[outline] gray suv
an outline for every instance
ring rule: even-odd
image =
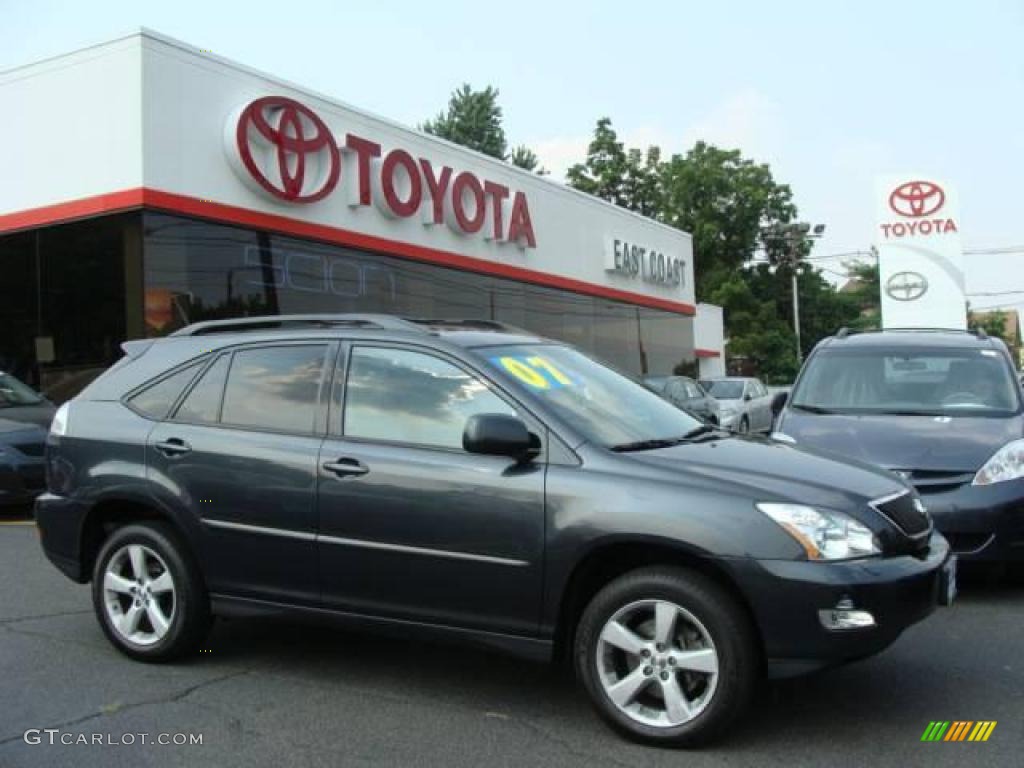
[[[538,659],[570,659],[599,714],[629,738],[670,745],[697,745],[723,732],[744,709],[761,674],[789,675],[871,655],[891,644],[904,629],[953,597],[955,562],[912,488],[887,472],[724,431],[694,419],[636,383],[565,345],[482,321],[418,321],[385,316],[343,315],[258,318],[195,324],[164,339],[126,342],[126,356],[58,411],[47,438],[47,491],[35,504],[44,553],[72,580],[90,583],[99,626],[117,650],[142,661],[165,661],[194,651],[216,615],[288,612],[392,632],[473,642]]]

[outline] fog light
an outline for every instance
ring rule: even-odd
[[[843,597],[834,608],[819,610],[819,619],[823,627],[831,631],[869,628],[877,625],[873,616],[869,611],[856,610],[852,600]]]

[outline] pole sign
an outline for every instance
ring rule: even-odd
[[[876,205],[876,244],[879,260],[882,328],[933,328],[966,329],[966,302],[958,199],[955,191],[949,184],[921,174],[881,176],[877,182]]]

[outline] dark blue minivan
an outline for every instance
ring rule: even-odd
[[[916,488],[938,527],[962,560],[1010,561],[1024,559],[1024,418],[1021,389],[1006,344],[983,333],[917,330],[895,330],[854,334],[843,331],[819,343],[805,363],[790,395],[776,397],[776,439],[875,463],[902,476]]]

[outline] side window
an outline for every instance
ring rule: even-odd
[[[188,366],[164,378],[131,397],[128,401],[131,407],[148,417],[159,420],[165,418],[177,398],[193,379],[206,361],[201,361]]]
[[[350,437],[403,442],[452,449],[461,449],[464,426],[470,415],[485,413],[516,415],[514,409],[490,390],[488,384],[450,363],[431,355],[402,349],[355,347],[351,353],[345,398],[343,424],[344,434]]]
[[[217,423],[222,391],[230,360],[230,354],[224,354],[206,371],[192,389],[178,408],[174,416],[176,420],[201,423]]]
[[[665,388],[665,394],[669,396],[681,399],[685,399],[687,396],[683,383],[673,379],[669,381]]]
[[[290,432],[310,433],[315,431],[315,422],[327,348],[325,343],[245,349],[235,352],[227,380],[221,417],[222,424]]]

